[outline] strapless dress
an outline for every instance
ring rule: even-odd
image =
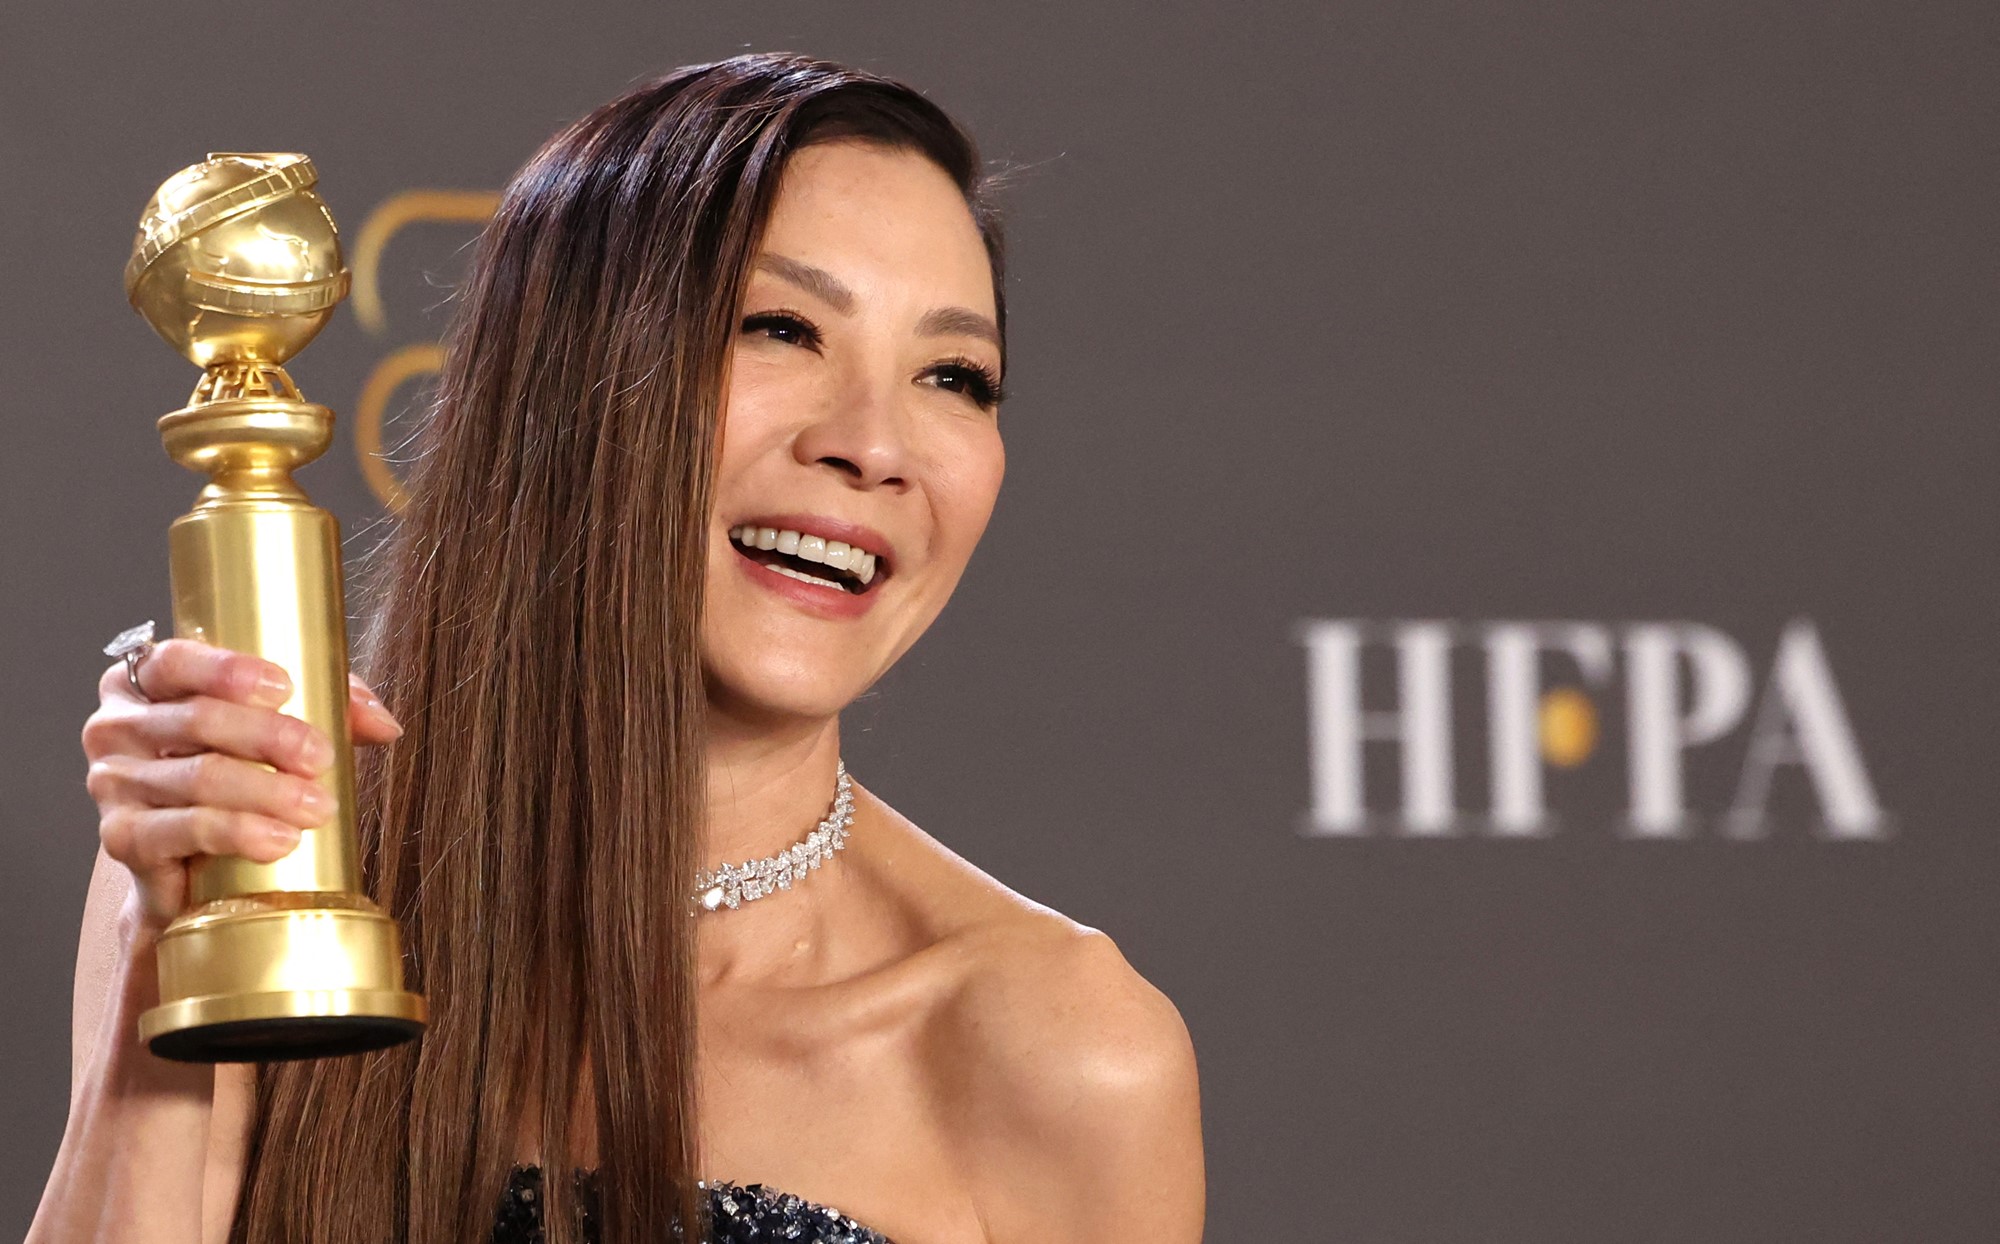
[[[707,1192],[712,1226],[704,1244],[759,1244],[781,1241],[791,1244],[893,1244],[888,1238],[834,1209],[760,1184],[738,1185],[731,1182],[711,1180],[699,1184]],[[514,1167],[499,1210],[491,1244],[543,1244],[541,1209],[543,1175],[538,1166]],[[593,1210],[596,1203],[595,1171],[579,1171],[577,1175],[585,1240],[594,1242],[598,1238]],[[672,1235],[681,1237],[676,1222]]]

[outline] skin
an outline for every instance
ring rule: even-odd
[[[836,1207],[904,1244],[1199,1242],[1205,1204],[1196,1067],[1185,1026],[1169,1001],[1134,972],[1108,937],[1006,889],[855,783],[856,812],[848,847],[790,891],[700,917],[698,932],[702,1173],[775,1187]],[[827,811],[839,750],[839,714],[916,642],[948,601],[987,523],[1005,470],[997,407],[979,400],[976,368],[1001,373],[1000,349],[977,325],[995,314],[990,269],[972,217],[950,179],[918,154],[843,141],[808,148],[791,159],[777,197],[729,366],[702,649],[711,692],[709,866],[764,856],[790,845]],[[151,941],[182,904],[187,856],[216,850],[275,859],[316,816],[299,802],[325,746],[306,725],[271,711],[284,698],[266,662],[178,640],[162,644],[141,667],[151,704],[131,696],[118,665],[99,684],[103,705],[84,731],[103,842],[79,960],[76,1059],[78,1105],[30,1240],[223,1240],[241,1176],[249,1081],[243,1068],[187,1069],[131,1049],[129,1018],[149,1003]],[[812,592],[741,556],[728,539],[731,527],[779,515],[821,517],[868,527],[890,563],[859,617],[817,607]],[[357,743],[392,743],[395,720],[357,684],[352,719]],[[88,1214],[56,1194],[62,1186],[94,1189]],[[190,1119],[206,1129],[205,1158],[187,1158]],[[539,1160],[533,1131],[517,1134],[520,1161]],[[590,1135],[588,1099],[572,1103],[584,1136]]]

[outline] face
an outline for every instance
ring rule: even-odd
[[[990,265],[972,214],[948,176],[922,155],[845,140],[809,146],[789,159],[743,301],[727,376],[703,621],[703,649],[711,699],[720,711],[757,719],[829,718],[867,689],[930,625],[954,589],[990,516],[1005,467],[995,399],[1001,364]]]

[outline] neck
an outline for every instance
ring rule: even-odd
[[[709,721],[707,827],[700,859],[704,870],[770,856],[800,840],[828,813],[833,798],[836,766],[840,758],[838,718],[798,722],[775,728],[764,722],[752,727],[712,708]],[[697,918],[700,971],[705,985],[732,978],[771,979],[806,967],[824,953],[824,930],[837,914],[841,859],[837,857],[791,889],[730,909],[701,913]]]

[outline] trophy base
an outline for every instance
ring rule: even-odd
[[[325,892],[275,892],[213,900],[194,909],[169,926],[156,945],[162,1003],[139,1016],[139,1037],[159,1057],[188,1062],[264,1062],[358,1053],[390,1046],[421,1034],[428,1013],[423,997],[404,989],[399,939],[395,923],[361,895]]]
[[[154,1056],[186,1063],[270,1062],[340,1056],[387,1048],[419,1036],[424,1028],[422,999],[410,993],[372,994],[362,991],[339,991],[302,997],[294,994],[244,996],[190,1000],[149,1011],[142,1017],[141,1034]],[[350,1007],[351,1013],[302,1013],[308,1006]],[[263,1016],[233,1018],[256,1011],[269,1011]]]

